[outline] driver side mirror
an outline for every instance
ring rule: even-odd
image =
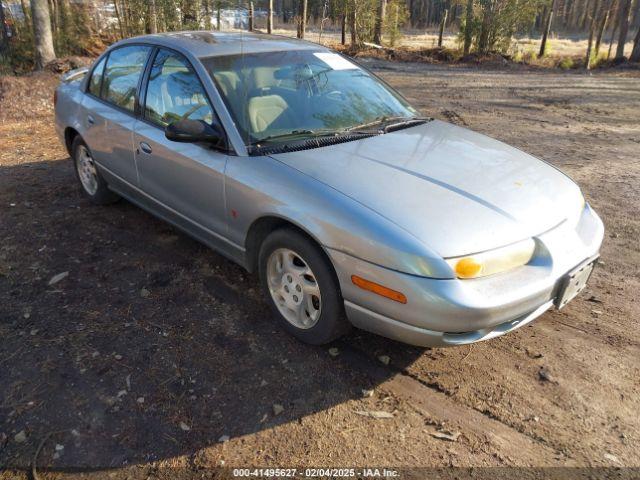
[[[225,146],[224,134],[220,126],[216,125],[210,125],[202,120],[182,119],[165,126],[165,135],[167,139],[177,142],[190,143],[204,142],[212,144],[219,147]]]

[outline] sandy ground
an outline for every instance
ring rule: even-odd
[[[585,292],[561,312],[552,311],[517,332],[488,342],[453,349],[419,349],[357,331],[333,345],[339,354],[332,357],[328,348],[303,345],[277,329],[258,290],[257,281],[235,265],[125,201],[108,207],[93,207],[79,195],[69,158],[54,136],[51,97],[55,79],[46,74],[23,78],[0,78],[0,467],[0,478],[25,477],[39,446],[38,467],[53,469],[47,477],[74,476],[73,469],[92,468],[82,478],[173,478],[198,475],[214,466],[444,467],[449,466],[521,466],[640,467],[640,334],[638,329],[640,278],[640,79],[617,73],[591,75],[531,72],[526,70],[489,71],[370,61],[371,66],[425,112],[498,138],[551,162],[576,179],[608,229],[599,266]],[[64,271],[69,275],[51,287],[48,280]],[[372,418],[367,412],[387,412],[390,418]],[[518,472],[522,478],[541,470]]]
[[[551,32],[547,46],[547,54],[553,56],[581,56],[586,55],[588,40],[588,34]],[[411,29],[404,29],[401,37],[396,45],[413,48],[433,48],[437,46],[439,32],[437,28],[431,27],[425,30]],[[307,31],[306,39],[313,42],[330,45],[339,43],[341,38],[340,27],[335,27],[328,21],[321,34],[319,25],[311,25]],[[513,38],[511,52],[519,51],[524,54],[528,53],[537,54],[540,47],[540,37],[519,36]],[[457,31],[445,31],[443,35],[443,46],[448,48],[461,49],[460,37]],[[273,33],[294,37],[298,34],[295,29],[289,28],[285,25],[280,25]],[[630,55],[633,45],[634,32],[630,32],[625,47],[625,55]],[[601,49],[601,54],[606,54],[609,46],[610,37],[606,33],[603,38],[603,43]],[[256,28],[266,31],[266,24],[259,19]],[[612,54],[615,57],[616,44],[614,39]],[[347,33],[347,42],[351,41],[348,31]]]

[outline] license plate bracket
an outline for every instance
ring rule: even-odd
[[[595,257],[588,260],[572,270],[563,277],[554,303],[559,310],[568,304],[572,300],[585,288],[599,257]]]

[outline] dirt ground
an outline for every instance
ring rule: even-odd
[[[552,32],[547,45],[548,55],[557,56],[582,56],[586,55],[588,40],[588,32],[583,34],[558,33]],[[398,41],[396,46],[415,48],[433,48],[437,46],[439,30],[436,26],[425,30],[415,29],[403,29],[402,36]],[[308,28],[306,36],[308,40],[325,44],[337,44],[341,37],[339,26],[327,24],[320,35],[319,25],[313,25]],[[540,47],[540,37],[519,36],[513,39],[511,51],[537,54]],[[443,37],[443,47],[455,49],[461,48],[460,36],[458,31],[445,31]],[[296,28],[291,28],[284,24],[279,24],[273,33],[294,37],[298,34]],[[630,34],[625,45],[625,54],[630,55],[633,45],[633,35]],[[604,34],[602,53],[607,53],[610,37]],[[256,28],[266,30],[266,20],[259,19]],[[347,43],[350,35],[347,31]]]
[[[26,477],[36,454],[39,469],[50,469],[45,477],[147,478],[201,475],[209,467],[367,467],[505,467],[640,467],[640,240],[640,78],[620,73],[583,74],[469,69],[370,61],[371,66],[427,114],[491,135],[551,162],[577,180],[607,226],[601,261],[586,291],[562,311],[550,311],[532,324],[499,339],[460,348],[420,350],[356,330],[330,348],[303,345],[277,329],[260,294],[255,277],[126,201],[105,208],[91,205],[79,195],[70,160],[54,135],[51,99],[56,79],[50,74],[0,79],[0,469],[0,478]],[[521,470],[519,476],[549,474],[552,470]],[[51,278],[65,271],[68,275],[50,287]],[[370,412],[386,412],[390,418],[373,418]]]

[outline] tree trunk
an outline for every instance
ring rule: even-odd
[[[342,14],[341,25],[341,43],[342,45],[346,45],[346,40],[347,20],[347,16],[346,12]]]
[[[301,0],[300,9],[300,16],[298,32],[298,38],[304,39],[305,35],[306,29],[307,14],[308,0]]]
[[[544,26],[538,58],[542,58],[545,54],[546,50],[546,46],[548,38],[550,32],[553,19],[553,13],[555,8],[556,0],[552,0],[551,8],[549,8],[546,20]]]
[[[467,0],[466,11],[465,29],[464,44],[464,55],[469,55],[472,39],[472,34],[473,12],[473,0]]]
[[[254,5],[252,1],[250,2],[249,3],[248,24],[248,29],[251,33],[254,29]]]
[[[205,29],[207,30],[211,30],[212,26],[211,19],[211,6],[210,1],[212,0],[204,0],[203,7],[204,5],[205,23]]]
[[[0,46],[0,57],[2,57],[8,52],[9,48],[9,35],[8,24],[7,26],[4,10],[4,6],[0,0],[0,25],[2,29],[0,33],[1,33]]]
[[[595,56],[598,57],[602,39],[604,34],[611,10],[612,5],[611,1],[609,1],[603,15],[601,17],[596,38],[595,49]]]
[[[219,32],[221,29],[221,1],[219,0],[217,2],[216,18],[217,24],[216,28]]]
[[[632,52],[629,58],[630,61],[635,62],[640,62],[640,26],[634,40]]]
[[[104,26],[104,22],[102,12],[98,6],[96,0],[89,0],[88,4],[89,12],[89,16],[92,20],[93,27],[93,31],[99,33],[103,31]],[[101,4],[104,2],[100,2]]]
[[[113,3],[116,17],[120,32],[121,39],[122,37],[123,39],[125,35],[124,28],[121,16],[119,11],[118,2],[117,0],[113,0]]]
[[[443,43],[443,34],[447,20],[448,15],[448,11],[449,10],[445,9],[441,20],[440,25],[438,41],[438,47],[442,47]]]
[[[615,33],[617,32],[618,24],[618,18],[616,17],[614,24],[612,28],[607,57],[608,60],[611,56],[612,48],[615,38]]]
[[[593,9],[590,20],[588,44],[585,61],[585,67],[588,71],[591,66],[592,49],[595,31],[596,25],[596,21],[600,6],[600,0],[595,0]]]
[[[624,49],[627,37],[629,25],[629,16],[631,5],[631,0],[622,0],[620,5],[619,28],[619,33],[616,54],[616,59],[620,59],[624,58]]]
[[[25,23],[27,25],[31,23],[31,17],[30,8],[27,4],[26,0],[21,0],[20,2],[22,11],[24,15]]]
[[[566,29],[568,25],[569,14],[570,14],[572,4],[572,0],[564,0],[564,2],[562,10],[562,26],[565,30]]]
[[[373,42],[381,46],[382,40],[384,21],[386,12],[386,0],[378,0],[378,7],[376,16],[375,21]]]
[[[33,24],[35,51],[35,59],[36,69],[40,70],[48,63],[56,58],[52,36],[49,9],[47,0],[31,0],[31,5]]]
[[[351,45],[354,46],[357,44],[357,12],[356,10],[357,4],[356,0],[351,0],[350,23],[350,27]]]
[[[479,53],[487,53],[490,48],[489,36],[490,34],[489,30],[491,23],[491,18],[493,14],[492,2],[485,2],[483,10],[483,15],[480,34],[477,43]]]
[[[589,19],[589,15],[588,13],[591,5],[591,0],[587,0],[587,2],[584,8],[584,11],[579,21],[579,24],[580,30],[585,30],[587,27],[587,22]]]
[[[59,16],[59,9],[56,4],[56,0],[48,0],[50,14],[50,18],[53,38],[54,38],[54,47],[58,39],[58,33],[60,21]]]
[[[267,33],[271,35],[273,28],[273,0],[268,0],[268,4],[267,23]]]
[[[157,23],[157,19],[156,0],[149,0],[148,4],[149,8],[149,33],[156,34],[158,30]]]

